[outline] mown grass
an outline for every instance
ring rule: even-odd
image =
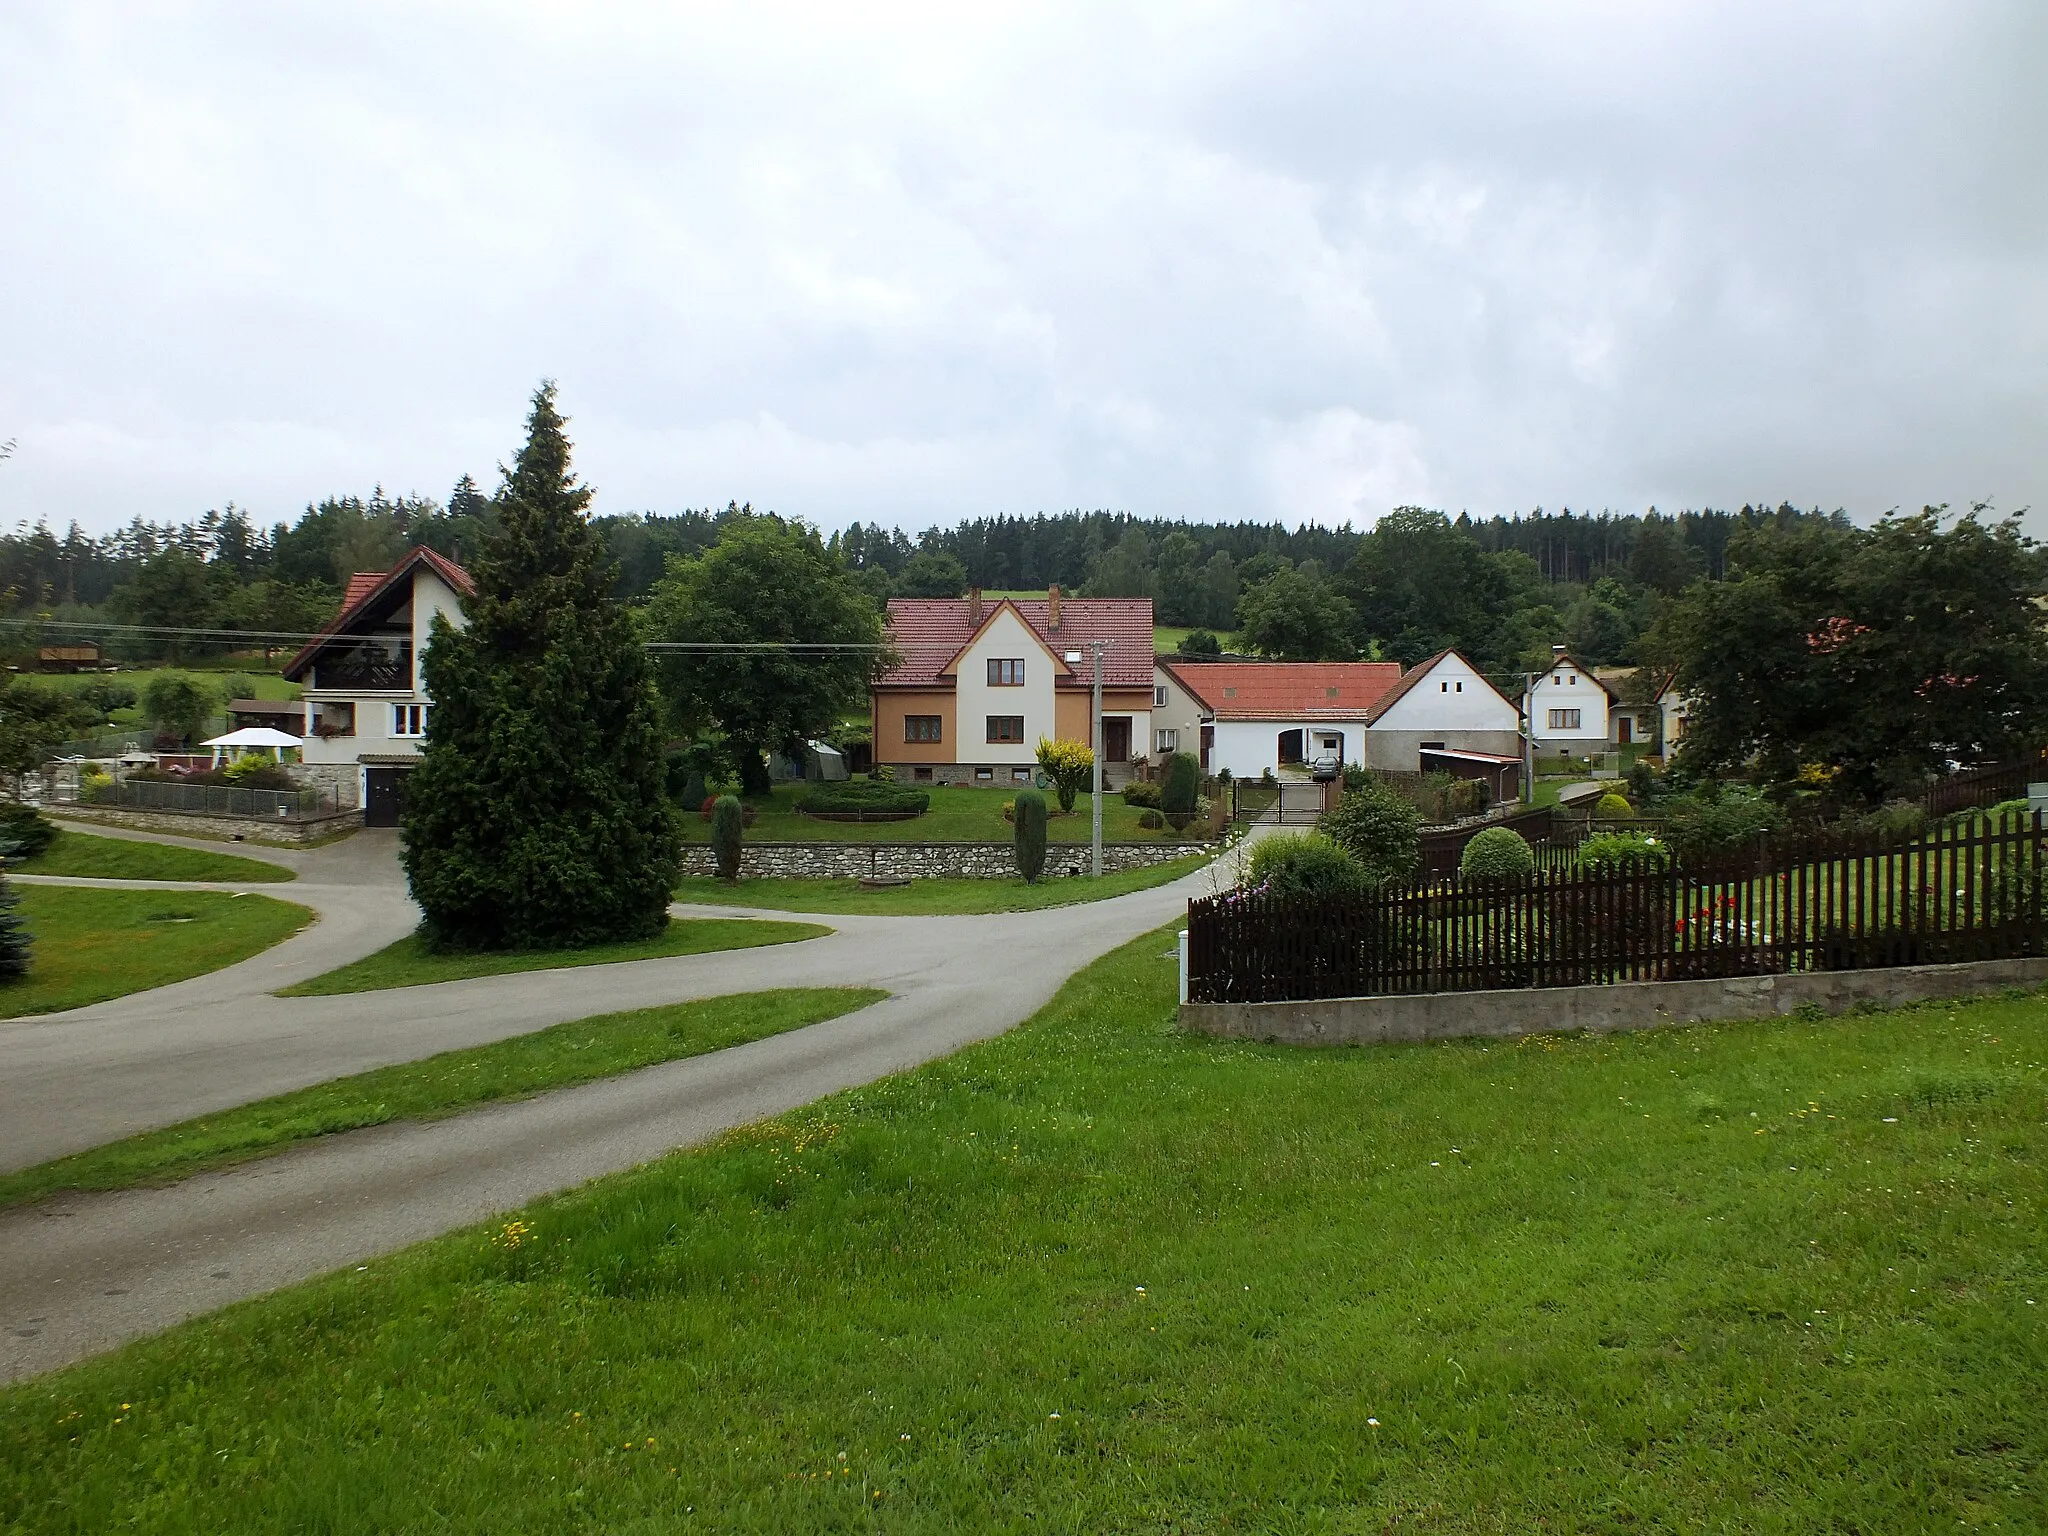
[[[805,816],[795,809],[802,785],[778,784],[767,799],[756,801],[757,819],[745,836],[758,841],[885,843],[950,842],[1011,843],[1015,828],[1002,816],[1002,807],[1027,785],[999,785],[992,788],[930,786],[929,810],[912,820],[868,823],[824,821]],[[1104,795],[1104,837],[1113,841],[1172,841],[1181,836],[1168,830],[1148,831],[1139,825],[1141,809],[1127,805],[1119,792]],[[1058,815],[1056,799],[1047,791],[1054,813],[1048,823],[1048,840],[1056,844],[1089,843],[1093,835],[1090,797],[1078,796],[1072,814]],[[685,842],[708,843],[710,824],[696,811],[682,811],[676,817]]]
[[[273,863],[167,844],[124,840],[59,828],[44,853],[18,866],[19,873],[112,879],[202,881],[243,883],[291,881],[296,872]]]
[[[453,1051],[316,1085],[0,1176],[0,1209],[68,1190],[101,1191],[161,1183],[271,1155],[316,1137],[404,1119],[440,1118],[481,1104],[519,1098],[769,1037],[867,1006],[888,994],[871,988],[772,990],[598,1016],[479,1047]]]
[[[917,879],[907,886],[864,890],[856,880],[779,878],[743,880],[731,887],[713,878],[685,878],[675,891],[677,901],[822,914],[863,914],[897,916],[980,914],[1035,910],[1109,898],[1167,883],[1202,868],[1211,855],[1198,854],[1148,868],[1107,873],[1101,879],[1060,877],[1029,884],[1020,879]]]
[[[537,951],[435,952],[419,934],[410,935],[366,957],[278,991],[278,996],[316,996],[388,989],[538,970],[618,963],[796,942],[825,935],[833,930],[822,925],[746,919],[671,919],[660,934],[650,939],[572,949]]]
[[[292,935],[314,919],[308,909],[260,895],[205,891],[165,891],[19,886],[20,909],[34,938],[33,964],[28,976],[0,983],[0,1018],[76,1008],[185,979],[241,961]]]
[[[1191,1039],[1175,1033],[1169,933],[1160,930],[1089,967],[1026,1027],[940,1062],[366,1267],[249,1303],[0,1396],[0,1519],[27,1531],[482,1530],[1867,1531],[2037,1529],[2048,1500],[2048,1266],[2042,1248],[2048,1011],[2038,997],[1828,1021],[1791,1020],[1643,1034],[1321,1052]]]

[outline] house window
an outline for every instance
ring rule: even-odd
[[[1548,712],[1549,728],[1553,730],[1576,730],[1581,729],[1582,711],[1578,709],[1553,709]]]
[[[933,782],[933,769],[928,765],[921,765],[914,768],[914,780],[918,782]]]
[[[1455,692],[1462,693],[1463,684],[1461,680],[1455,684]]]
[[[1021,744],[1024,740],[1024,718],[1020,716],[988,716],[986,720],[986,740],[990,743],[1014,743]]]
[[[975,778],[977,782],[993,782],[993,769],[985,767],[975,769]]]
[[[1026,767],[1012,767],[1011,774],[1013,782],[1027,784],[1031,782],[1033,769]]]
[[[936,743],[942,740],[942,717],[929,715],[906,715],[904,721],[904,741],[916,743]]]
[[[419,704],[399,704],[393,706],[393,719],[392,736],[400,738],[423,737],[425,728],[426,706]]]
[[[1160,753],[1171,753],[1178,750],[1178,729],[1168,728],[1161,728],[1155,731],[1155,750]]]
[[[1450,691],[1450,686],[1447,681],[1440,683],[1440,692],[1447,693]]]
[[[1165,708],[1168,703],[1168,691],[1166,685],[1155,685],[1153,692],[1154,696],[1154,708]]]
[[[1010,659],[990,658],[987,664],[989,686],[1024,686],[1024,660],[1020,658]]]

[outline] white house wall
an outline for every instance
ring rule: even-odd
[[[994,765],[1028,765],[1036,762],[1036,744],[1041,736],[1055,737],[1054,676],[1057,664],[1033,630],[1012,610],[1004,607],[958,660],[956,675],[956,713],[958,741],[953,753],[957,762]],[[993,715],[1023,715],[1023,741],[1004,745],[986,741],[986,718]],[[1023,686],[989,686],[987,661],[999,658],[1022,658],[1025,681]]]
[[[1211,756],[1211,773],[1228,768],[1234,777],[1255,779],[1279,767],[1278,739],[1282,733],[1295,730],[1304,731],[1304,755],[1313,759],[1322,750],[1315,744],[1316,733],[1340,734],[1343,738],[1341,751],[1346,762],[1360,762],[1367,738],[1367,727],[1362,720],[1277,721],[1219,721],[1214,724],[1215,738]]]
[[[1434,742],[1451,749],[1518,757],[1521,749],[1519,711],[1462,658],[1454,654],[1441,658],[1430,671],[1373,721],[1366,735],[1364,762],[1371,767],[1393,771],[1419,772],[1421,743]]]
[[[393,756],[418,755],[419,738],[393,736],[394,704],[430,702],[423,685],[423,664],[435,614],[446,614],[453,625],[460,628],[466,623],[457,593],[423,565],[413,570],[410,621],[413,649],[413,689],[403,692],[352,693],[340,690],[308,690],[306,716],[300,727],[304,740],[301,757],[307,765],[355,765],[362,756]],[[311,732],[312,700],[352,703],[356,717],[353,736],[321,739]]]
[[[1146,753],[1156,757],[1160,752],[1155,733],[1160,729],[1171,729],[1177,732],[1177,750],[1199,757],[1201,728],[1204,712],[1202,705],[1164,669],[1155,667],[1154,682],[1154,702],[1147,739],[1142,743]],[[1160,690],[1165,691],[1165,704],[1158,703]]]
[[[1598,751],[1606,747],[1609,731],[1609,697],[1604,688],[1589,674],[1573,666],[1561,666],[1538,678],[1529,697],[1529,731],[1539,750],[1585,752]],[[1575,729],[1550,727],[1548,722],[1551,709],[1580,709],[1580,726]]]

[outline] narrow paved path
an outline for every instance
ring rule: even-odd
[[[504,1038],[591,1014],[769,987],[872,984],[893,994],[874,1007],[771,1039],[441,1121],[392,1125],[311,1142],[287,1154],[165,1188],[57,1198],[0,1215],[0,1381],[42,1372],[229,1302],[381,1254],[839,1090],[914,1066],[1016,1025],[1045,1003],[1071,973],[1132,937],[1169,921],[1220,878],[1212,868],[1150,891],[1048,911],[975,917],[818,917],[837,930],[829,937],[773,948],[542,972],[327,998],[271,999],[266,990],[368,952],[409,930],[416,916],[395,879],[329,880],[316,852],[297,882],[267,890],[314,906],[322,922],[263,956],[204,978],[90,1009],[0,1024],[0,1166],[16,1167],[143,1129],[375,1066]]]

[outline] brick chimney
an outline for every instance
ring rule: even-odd
[[[984,606],[981,588],[973,585],[968,592],[968,615],[971,628],[979,628],[984,618]]]
[[[1056,633],[1061,627],[1061,589],[1056,582],[1048,587],[1047,607],[1048,629]]]

